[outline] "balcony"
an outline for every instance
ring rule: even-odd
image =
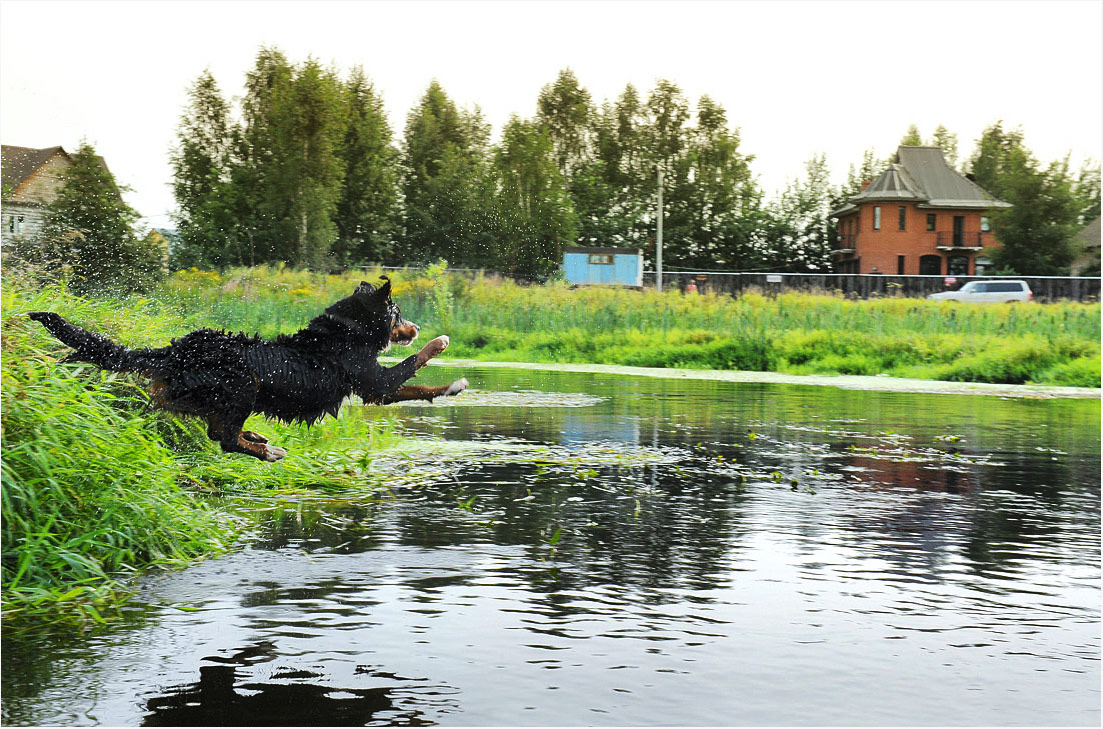
[[[984,246],[984,236],[990,234],[986,232],[940,231],[936,233],[936,248],[940,250],[981,250]]]
[[[834,253],[846,255],[854,252],[856,245],[857,234],[838,234],[834,248]]]

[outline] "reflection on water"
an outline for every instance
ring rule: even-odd
[[[414,703],[436,704],[443,708],[449,704],[436,698],[440,691],[417,689],[400,690],[387,688],[359,689],[336,688],[310,684],[309,680],[325,677],[310,671],[285,670],[275,674],[270,682],[257,682],[239,674],[239,669],[231,665],[199,666],[199,682],[170,688],[166,695],[151,699],[146,704],[147,714],[142,721],[142,726],[424,726],[432,724],[421,709],[403,707],[413,699]]]
[[[76,643],[41,639],[4,644],[4,723],[9,724],[281,725],[974,724],[1099,724],[1099,402],[857,392],[787,386],[652,380],[616,376],[469,370],[472,390],[441,406],[391,409],[411,431],[451,441],[475,441],[474,453],[436,448],[376,463],[398,483],[411,473],[436,475],[391,501],[296,505],[262,513],[252,545],[233,555],[145,581],[135,618]]]

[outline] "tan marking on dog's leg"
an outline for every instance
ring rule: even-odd
[[[163,381],[158,379],[154,379],[150,381],[149,392],[150,397],[156,407],[163,408],[167,407],[167,395],[168,385]]]
[[[244,432],[240,432],[237,439],[237,444],[242,452],[269,462],[274,462],[279,460],[286,456],[286,450],[276,447],[251,441],[244,436]]]
[[[268,438],[256,432],[247,430],[243,430],[242,435],[245,439],[254,443],[265,444],[269,442]]]

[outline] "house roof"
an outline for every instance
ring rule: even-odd
[[[850,198],[848,203],[831,214],[837,216],[852,211],[862,202],[883,201],[913,201],[924,207],[941,207],[985,209],[1012,207],[1007,203],[996,199],[975,183],[951,168],[946,162],[941,149],[937,147],[900,146],[892,164],[862,192]]]
[[[598,246],[569,246],[563,248],[563,253],[602,254],[637,255],[641,255],[641,250],[637,248],[602,247]]]
[[[61,146],[39,149],[2,145],[0,149],[0,157],[2,161],[0,165],[0,184],[5,189],[14,189],[18,187],[35,171],[57,153],[67,154]]]
[[[1101,219],[1098,215],[1096,218],[1080,231],[1075,236],[1083,248],[1099,248],[1101,244]]]

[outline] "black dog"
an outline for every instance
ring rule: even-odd
[[[130,349],[71,324],[53,312],[30,312],[29,317],[39,322],[59,340],[77,350],[65,360],[87,362],[112,371],[139,371],[152,378],[151,395],[155,403],[171,411],[202,417],[208,421],[208,437],[219,442],[223,451],[244,453],[270,462],[286,456],[286,450],[267,444],[267,438],[241,428],[250,413],[261,413],[287,422],[296,421],[312,424],[328,414],[336,416],[344,399],[354,393],[369,403],[379,404],[457,394],[467,387],[466,378],[441,387],[405,386],[405,382],[450,344],[447,335],[431,340],[420,352],[387,369],[379,364],[376,357],[393,343],[408,345],[418,336],[419,326],[403,319],[390,297],[391,283],[383,276],[384,284],[377,289],[364,281],[352,295],[333,304],[304,329],[292,335],[279,335],[274,341],[206,329],[196,330],[160,349]]]

